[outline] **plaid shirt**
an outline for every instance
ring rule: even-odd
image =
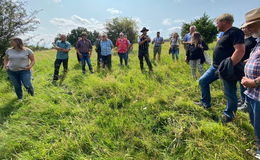
[[[257,41],[258,42],[256,46],[252,51],[248,60],[248,61],[245,66],[245,76],[251,79],[257,79],[255,78],[260,77],[260,38],[258,38]],[[260,101],[260,87],[256,87],[258,88],[247,88],[247,91],[246,89],[245,93],[248,97],[257,101]]]

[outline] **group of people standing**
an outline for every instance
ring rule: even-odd
[[[197,79],[196,70],[197,66],[201,75],[199,79],[199,83],[201,94],[201,99],[196,104],[201,106],[208,110],[212,107],[211,103],[210,84],[220,78],[223,82],[224,88],[224,94],[227,100],[227,104],[223,116],[223,122],[227,123],[232,121],[235,117],[238,106],[240,104],[246,104],[250,116],[250,120],[254,128],[255,132],[257,148],[256,158],[260,160],[260,7],[247,12],[245,16],[246,22],[239,29],[233,26],[234,19],[232,15],[227,13],[220,16],[215,20],[217,28],[221,33],[218,38],[218,40],[213,52],[213,63],[205,73],[203,65],[205,61],[204,51],[208,50],[208,46],[203,40],[200,33],[196,31],[196,26],[190,26],[190,32],[183,37],[183,42],[186,52],[186,62],[190,64],[192,77]],[[31,70],[35,62],[34,53],[28,48],[24,47],[22,40],[19,38],[13,38],[11,41],[11,48],[6,51],[4,62],[4,66],[7,70],[8,76],[14,86],[16,94],[19,100],[23,98],[22,87],[22,83],[30,95],[34,96],[34,90],[31,81]],[[139,49],[138,56],[140,63],[140,67],[143,72],[144,66],[143,60],[145,59],[150,72],[154,71],[149,56],[149,44],[151,41],[154,45],[154,61],[158,54],[158,60],[161,59],[161,53],[162,45],[164,41],[159,32],[152,41],[146,32],[150,31],[145,27],[141,30],[142,34],[138,40]],[[111,70],[112,64],[111,58],[112,50],[114,45],[104,32],[95,43],[97,55],[97,68],[103,67]],[[54,72],[53,81],[59,80],[59,69],[61,64],[63,64],[65,74],[68,70],[68,53],[71,49],[71,45],[66,39],[66,35],[61,35],[60,40],[53,44],[57,51],[56,58],[54,65]],[[77,42],[75,47],[82,67],[82,74],[86,73],[85,67],[87,62],[90,73],[94,73],[90,58],[92,54],[92,45],[91,41],[87,39],[87,34],[83,32]],[[117,50],[120,60],[120,65],[128,65],[128,54],[131,44],[124,34],[120,33],[116,43]],[[170,52],[173,60],[178,59],[180,41],[178,33],[173,33],[170,40]],[[238,81],[240,84],[241,99],[239,104],[237,94],[237,85]]]

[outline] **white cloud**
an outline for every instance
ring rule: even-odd
[[[177,23],[182,23],[187,22],[185,20],[177,19],[172,22]]]
[[[53,2],[58,3],[62,2],[60,1],[62,0],[53,0]]]
[[[172,24],[172,20],[169,18],[165,18],[164,20],[163,18],[162,24],[166,26],[168,26]]]
[[[76,15],[72,15],[70,19],[58,18],[54,18],[50,20],[50,24],[51,23],[59,28],[61,32],[69,33],[72,29],[74,29],[78,27],[82,27],[86,28],[90,31],[94,31],[95,30],[99,32],[102,31],[104,31],[104,23],[100,22],[97,20],[93,18],[88,19],[80,17]]]
[[[181,27],[179,26],[175,26],[177,27],[172,27],[168,29],[168,31],[173,32],[178,32],[178,34],[181,30]]]
[[[106,11],[113,15],[123,14],[122,13],[122,11],[112,8],[108,8]]]

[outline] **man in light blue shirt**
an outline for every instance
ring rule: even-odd
[[[53,80],[58,80],[59,74],[59,70],[61,63],[63,63],[64,73],[67,73],[68,67],[68,53],[70,50],[71,46],[69,42],[65,40],[67,39],[66,35],[62,35],[64,34],[60,35],[60,40],[57,41],[54,45],[54,47],[57,51],[56,58],[54,66],[55,67],[54,71],[54,75]]]
[[[111,58],[112,50],[114,46],[111,40],[107,38],[107,35],[106,34],[102,34],[102,35],[100,43],[101,53],[103,64],[103,68],[105,68],[107,66],[110,71],[112,66],[111,62]]]
[[[184,49],[186,50],[186,56],[187,54],[187,47],[188,45],[191,41],[192,34],[196,31],[196,26],[192,25],[193,26],[190,26],[189,30],[190,32],[186,34],[183,38]]]
[[[156,60],[156,54],[158,54],[158,59],[160,62],[161,48],[162,50],[161,46],[163,43],[164,42],[163,37],[160,37],[160,32],[157,32],[157,36],[153,39],[152,44],[154,44],[154,60]]]

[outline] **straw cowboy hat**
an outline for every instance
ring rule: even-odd
[[[244,27],[245,27],[253,23],[258,22],[260,21],[260,8],[255,8],[257,9],[254,9],[250,11],[245,14],[245,18],[246,22],[241,26]]]

